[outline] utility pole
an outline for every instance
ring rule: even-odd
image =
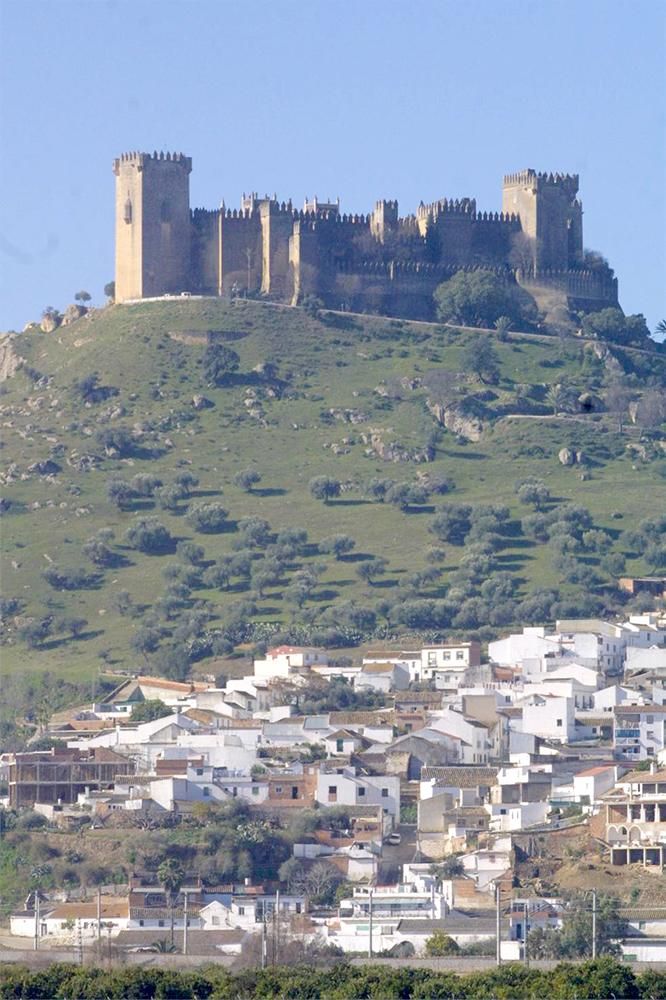
[[[501,884],[498,880],[496,887],[496,964],[499,968],[501,964]]]
[[[35,916],[34,939],[34,950],[38,950],[39,946],[39,937],[40,905],[39,889],[35,889],[34,898]]]
[[[369,897],[369,932],[368,953],[368,957],[372,960],[373,954],[373,892],[370,888]]]
[[[592,960],[596,959],[597,951],[597,894],[596,890],[591,890],[592,896]]]
[[[184,902],[184,916],[183,939],[183,954],[187,956],[188,950],[188,894],[187,889],[183,890]]]
[[[273,954],[273,965],[279,965],[279,947],[280,917],[280,894],[279,889],[276,892],[274,911],[274,931]]]
[[[98,886],[97,893],[97,911],[96,915],[97,927],[97,940],[99,957],[101,958],[102,947],[101,938],[101,886]]]
[[[262,918],[262,938],[261,961],[261,968],[265,970],[267,963],[267,931],[265,907]]]

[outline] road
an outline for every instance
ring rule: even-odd
[[[402,881],[402,865],[413,862],[417,860],[416,829],[416,824],[401,824],[399,830],[402,842],[398,845],[384,844],[382,859],[380,863],[377,884],[382,885],[395,884]]]

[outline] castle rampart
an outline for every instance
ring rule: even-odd
[[[540,173],[530,169],[504,175],[501,211],[479,211],[474,198],[443,198],[417,207],[415,213],[401,217],[397,200],[380,199],[369,214],[340,212],[340,202],[305,200],[303,209],[276,197],[243,194],[239,208],[189,209],[189,179],[193,160],[181,153],[133,152],[123,154],[112,163],[116,181],[116,294],[118,301],[188,291],[211,295],[249,292],[296,303],[310,293],[329,305],[425,318],[433,317],[432,294],[437,285],[462,269],[484,268],[525,285],[549,283],[565,291],[573,303],[594,303],[594,308],[617,304],[617,282],[611,275],[583,270],[582,206],[578,198],[578,174]]]

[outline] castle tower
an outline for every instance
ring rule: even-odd
[[[534,265],[537,270],[553,269],[564,270],[581,263],[583,254],[582,207],[577,197],[579,181],[578,175],[537,173],[530,168],[504,177],[503,188],[503,212],[507,214],[519,214],[522,232],[533,241],[532,254]]]
[[[397,229],[398,223],[398,204],[397,200],[388,201],[386,200],[380,200],[375,203],[375,208],[370,217],[370,229],[372,234],[379,242],[383,243],[387,232]]]
[[[192,160],[180,153],[145,153],[131,152],[114,160],[113,169],[116,179],[116,204],[115,223],[116,245],[116,301],[157,296],[189,289],[191,233],[189,198],[189,178]]]

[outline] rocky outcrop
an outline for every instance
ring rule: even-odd
[[[48,333],[53,332],[60,326],[62,318],[59,313],[49,312],[43,315],[40,323],[40,327],[43,332]]]
[[[24,362],[15,349],[15,335],[10,334],[0,336],[0,383],[14,375],[17,370]]]
[[[84,316],[88,311],[86,307],[78,304],[71,304],[66,309],[62,318],[62,325],[65,326],[69,325]]]
[[[430,412],[439,423],[452,433],[469,441],[478,441],[481,437],[490,414],[486,406],[479,400],[473,397],[466,397],[456,402],[447,404],[435,402],[429,399],[426,402]]]

